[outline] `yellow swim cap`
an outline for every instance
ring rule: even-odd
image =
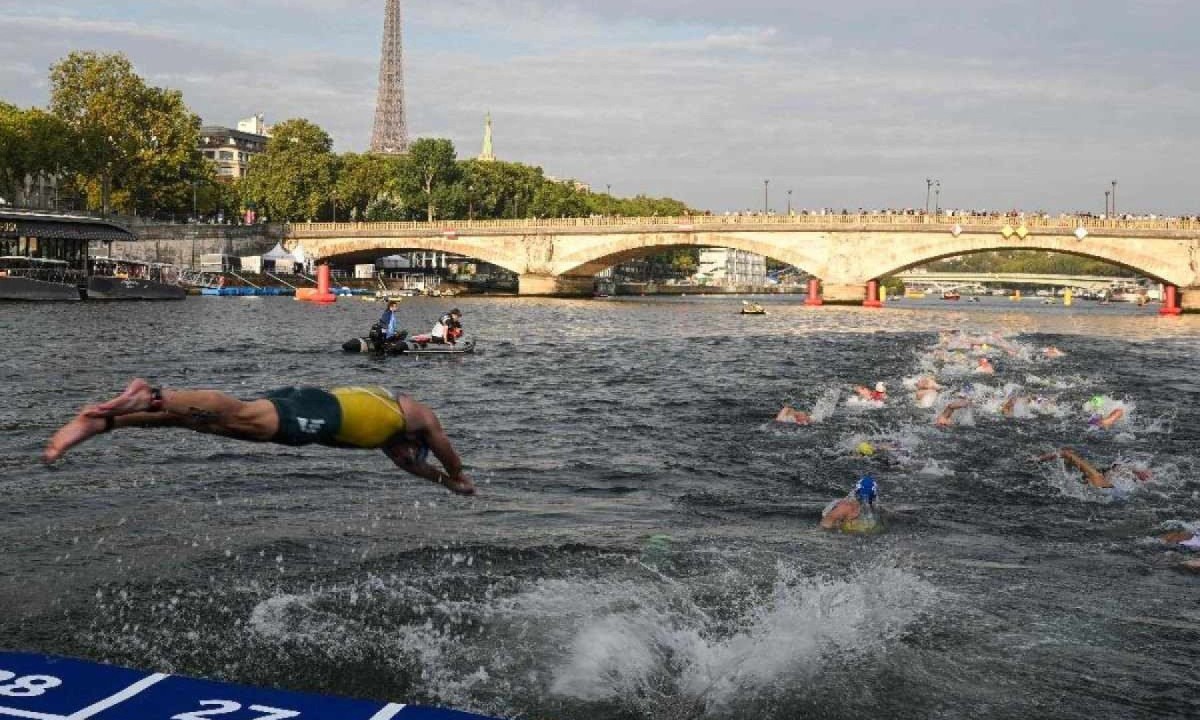
[[[875,449],[872,444],[864,440],[857,445],[856,450],[860,455],[868,457],[875,455]]]

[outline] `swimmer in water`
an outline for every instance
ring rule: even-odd
[[[1124,408],[1116,408],[1103,417],[1098,414],[1092,415],[1089,419],[1088,424],[1093,427],[1097,427],[1105,430],[1109,430],[1124,417],[1125,413]]]
[[[1123,469],[1125,465],[1118,462],[1113,463],[1105,472],[1101,472],[1094,466],[1073,450],[1069,448],[1060,448],[1062,449],[1034,458],[1038,463],[1061,458],[1065,464],[1080,471],[1088,484],[1098,489],[1110,489],[1114,486],[1111,477],[1117,472]],[[1152,478],[1151,471],[1142,469],[1132,469],[1132,474],[1139,482],[1149,482]]]
[[[1067,354],[1054,346],[1050,346],[1042,349],[1042,354],[1047,358],[1054,359],[1063,357]]]
[[[979,374],[994,375],[995,373],[995,368],[987,357],[980,357],[975,372]]]
[[[474,495],[476,487],[464,473],[460,459],[433,411],[410,397],[378,387],[350,387],[327,390],[308,387],[289,387],[269,392],[261,399],[246,401],[213,390],[166,390],[153,387],[143,379],[134,379],[120,396],[101,404],[86,406],[51,438],[43,454],[44,462],[53,463],[74,447],[98,435],[125,428],[179,428],[251,442],[266,442],[289,446],[317,444],[336,448],[379,449],[404,471],[443,486],[460,495]],[[445,472],[426,462],[430,451],[443,465]]]
[[[935,425],[939,427],[950,427],[953,423],[954,415],[960,410],[970,407],[970,401],[963,396],[949,402],[935,420]]]
[[[854,389],[858,396],[864,400],[884,403],[887,399],[887,389],[885,383],[881,382],[877,382],[873,390],[864,386],[856,386]]]
[[[1163,542],[1171,545],[1175,545],[1183,549],[1190,551],[1200,551],[1200,533],[1193,531],[1177,531],[1163,534],[1159,539]],[[1200,572],[1200,559],[1193,559],[1182,562],[1180,566],[1184,569],[1197,572]]]
[[[930,408],[935,404],[939,396],[939,390],[931,388],[920,388],[915,391],[915,402],[918,407],[925,408]]]
[[[833,502],[823,511],[820,526],[825,529],[835,529],[840,527],[845,523],[856,520],[866,512],[872,515],[877,513],[876,502],[878,498],[878,492],[876,482],[871,474],[867,474],[860,479],[849,495]]]
[[[944,388],[937,382],[935,377],[926,375],[927,376],[920,376],[916,382],[916,388],[919,390],[925,390],[929,389],[938,390]]]
[[[1035,399],[1017,392],[1013,392],[1008,396],[1000,407],[1000,413],[1004,416],[1010,418],[1014,416],[1017,412],[1018,406],[1025,408],[1029,408],[1035,404]]]
[[[1200,551],[1200,532],[1186,531],[1174,531],[1160,536],[1160,540],[1167,544],[1176,545],[1189,550]]]
[[[805,425],[809,425],[812,419],[810,414],[796,409],[790,406],[784,406],[773,420],[778,423]]]

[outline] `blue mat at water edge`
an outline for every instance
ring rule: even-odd
[[[384,703],[251,688],[108,666],[84,661],[31,654],[0,652],[0,718],[21,718],[25,720],[206,720],[217,717],[227,720],[393,720],[491,720],[478,715],[395,703]]]

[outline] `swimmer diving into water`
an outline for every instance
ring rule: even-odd
[[[97,435],[129,427],[174,427],[251,442],[266,442],[290,446],[316,444],[330,447],[382,450],[398,467],[415,476],[437,483],[462,496],[475,494],[474,484],[463,472],[462,463],[433,410],[411,398],[377,387],[350,387],[325,390],[309,387],[288,387],[268,392],[263,399],[243,401],[221,392],[209,390],[161,390],[140,379],[134,379],[120,396],[101,404],[86,406],[51,438],[42,457],[50,464],[74,447]],[[444,472],[427,463],[429,451],[443,464]]]

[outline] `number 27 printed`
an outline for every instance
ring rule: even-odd
[[[242,705],[236,702],[219,700],[208,700],[199,702],[202,707],[212,707],[213,709],[189,712],[173,716],[171,720],[207,720],[213,717],[235,713],[242,709]],[[248,709],[255,712],[268,714],[255,717],[249,720],[285,720],[300,716],[299,712],[257,705],[251,705]]]

